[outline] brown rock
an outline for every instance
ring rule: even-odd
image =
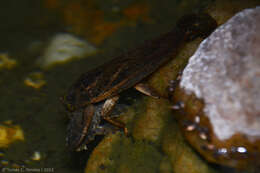
[[[259,90],[260,86],[260,52],[258,48],[260,45],[260,37],[259,33],[260,29],[260,7],[252,9],[244,10],[233,17],[226,23],[220,27],[205,40],[201,44],[195,54],[191,57],[187,66],[184,70],[179,89],[175,93],[173,97],[175,103],[179,102],[183,103],[183,107],[178,111],[181,115],[180,120],[184,133],[191,144],[205,157],[210,161],[229,166],[240,168],[245,168],[249,166],[258,167],[260,163],[258,159],[260,156],[260,94]]]

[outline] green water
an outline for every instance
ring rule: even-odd
[[[11,58],[16,60],[17,66],[10,70],[4,69],[0,70],[0,93],[1,97],[0,102],[0,123],[11,119],[14,125],[20,125],[25,135],[25,141],[12,143],[7,149],[1,149],[5,155],[0,160],[6,160],[10,163],[6,167],[11,168],[14,163],[30,168],[53,168],[55,172],[83,172],[88,156],[88,152],[78,153],[72,153],[65,147],[66,127],[68,122],[68,118],[64,108],[59,101],[59,97],[63,95],[71,84],[77,79],[80,74],[89,70],[110,59],[115,55],[137,45],[147,39],[153,38],[161,34],[170,30],[178,17],[192,10],[197,11],[207,5],[207,1],[200,2],[195,0],[187,2],[178,0],[172,1],[173,0],[158,1],[154,0],[148,1],[142,0],[150,5],[151,9],[149,15],[153,22],[147,23],[140,21],[134,26],[126,26],[119,29],[114,33],[106,38],[100,45],[96,46],[99,52],[95,55],[83,59],[71,61],[69,63],[58,65],[48,69],[43,69],[36,64],[37,59],[42,55],[44,45],[54,34],[62,32],[70,32],[69,27],[64,24],[61,14],[53,9],[47,9],[44,5],[44,1],[27,0],[19,1],[2,1],[0,9],[0,53],[7,53]],[[125,8],[135,1],[105,1],[97,0],[95,3],[97,8],[104,11],[105,16],[105,20],[110,21],[120,20],[122,14],[118,13],[113,13],[110,9],[116,4],[119,8]],[[24,79],[34,72],[42,72],[46,85],[39,89],[35,89],[24,84]],[[41,152],[41,159],[38,161],[29,160],[35,151]],[[32,48],[33,43],[41,43],[37,48]],[[161,155],[156,151],[153,155]],[[61,4],[70,2],[65,0]]]

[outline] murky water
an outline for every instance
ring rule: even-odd
[[[14,138],[12,134],[3,139],[11,141],[6,147],[1,148],[0,163],[0,168],[6,168],[10,172],[16,172],[12,169],[23,167],[31,169],[41,169],[45,172],[83,172],[89,152],[74,153],[69,151],[65,145],[66,128],[68,121],[68,117],[58,98],[63,95],[71,84],[78,78],[80,74],[110,59],[115,55],[137,45],[147,39],[153,38],[171,29],[177,18],[192,10],[197,11],[205,6],[209,2],[189,1],[169,0],[163,1],[149,1],[145,0],[139,1],[121,1],[113,0],[104,2],[99,0],[92,0],[84,1],[76,0],[72,2],[67,0],[46,0],[36,1],[32,0],[20,1],[1,1],[0,14],[0,54],[4,54],[17,63],[12,68],[0,68],[0,124],[11,129],[18,125],[23,133],[24,140]],[[69,33],[88,42],[97,49],[97,53],[84,58],[76,59],[47,68],[43,68],[37,61],[41,58],[50,39],[58,33]],[[31,77],[36,73],[41,75]],[[99,142],[98,138],[93,147]],[[31,82],[25,82],[29,78]],[[33,172],[36,170],[27,170]]]

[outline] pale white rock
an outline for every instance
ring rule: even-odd
[[[221,140],[225,140],[237,133],[243,134],[251,140],[259,139],[260,135],[260,7],[255,7],[257,8],[244,10],[238,13],[225,23],[219,27],[206,39],[202,42],[196,52],[190,59],[188,64],[184,70],[180,85],[185,91],[188,94],[194,93],[198,98],[203,99],[205,103],[204,112],[208,117],[211,123],[216,136]]]
[[[96,53],[97,49],[89,43],[70,34],[64,33],[60,33],[56,35],[55,35],[50,41],[44,52],[42,57],[38,61],[41,66],[44,67],[48,67],[54,64],[59,63],[63,63],[74,58],[83,58],[93,54]]]

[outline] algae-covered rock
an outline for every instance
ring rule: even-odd
[[[162,159],[162,154],[152,145],[146,142],[141,140],[137,141],[127,137],[121,135],[123,134],[115,133],[117,134],[112,134],[106,137],[93,152],[85,170],[86,173],[93,172],[97,172],[101,173],[112,172],[137,172],[135,173],[149,172],[154,173],[158,171],[159,167],[160,160]]]
[[[145,110],[140,113],[140,114],[136,115],[136,117],[132,134],[135,139],[138,140],[146,140],[154,143],[158,143],[160,140],[161,134],[163,129],[167,123],[167,121],[169,118],[170,109],[167,108],[169,108],[169,104],[166,100],[162,99],[154,100],[156,99],[146,99],[146,102],[141,104],[145,104]]]
[[[168,128],[163,137],[162,142],[162,148],[165,153],[169,156],[171,165],[173,172],[184,173],[198,173],[196,172],[207,173],[214,172],[216,171],[212,168],[194,152],[186,142],[181,133],[180,132],[178,124],[174,121],[172,120]]]
[[[112,134],[105,137],[102,141],[97,148],[94,149],[90,158],[88,161],[87,167],[86,167],[85,171],[86,173],[93,172],[98,172],[96,173],[102,172],[106,172],[108,171],[104,169],[107,168],[109,166],[113,165],[113,163],[114,161],[109,158],[112,152],[112,148],[113,144],[120,140],[120,136],[118,132],[117,134]]]

